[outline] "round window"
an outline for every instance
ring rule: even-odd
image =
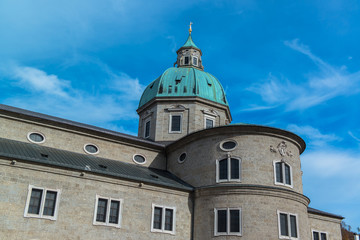
[[[186,153],[183,153],[179,156],[178,161],[179,163],[183,163],[186,159],[187,155]]]
[[[89,154],[95,154],[99,153],[99,149],[96,145],[92,144],[86,144],[84,147],[85,152]]]
[[[32,132],[28,134],[28,140],[34,143],[43,143],[45,140],[45,136],[43,134],[35,132]]]
[[[145,164],[146,160],[145,156],[139,154],[135,154],[133,157],[133,161],[138,164]]]
[[[225,151],[230,151],[234,150],[237,146],[237,142],[236,142],[232,140],[227,140],[225,141],[224,141],[220,144],[220,148]]]

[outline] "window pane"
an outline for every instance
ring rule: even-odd
[[[45,138],[41,135],[37,133],[31,133],[30,136],[29,136],[32,141],[37,142],[42,142],[44,139]]]
[[[111,201],[110,209],[109,222],[109,223],[118,224],[119,222],[119,218],[120,202],[118,201]]]
[[[276,182],[278,182],[283,183],[283,177],[282,164],[281,162],[277,162],[275,166],[276,166]]]
[[[156,229],[161,229],[162,223],[162,208],[156,207],[154,209],[153,228]]]
[[[321,233],[321,240],[327,240],[327,238],[326,233]]]
[[[218,218],[217,221],[218,219],[217,226],[217,232],[221,232],[219,233],[225,232],[226,234],[227,230],[227,210],[218,210],[217,213]]]
[[[319,237],[319,233],[314,231],[313,234],[313,240],[320,240]]]
[[[290,215],[290,219],[291,231],[291,237],[297,237],[297,229],[296,220],[296,216]]]
[[[42,195],[43,191],[39,189],[32,189],[30,201],[28,209],[28,213],[33,214],[39,214],[40,212],[40,207]]]
[[[85,146],[86,151],[90,153],[97,153],[98,152],[98,148],[96,146],[89,144]]]
[[[54,216],[55,208],[56,204],[56,200],[57,192],[51,191],[47,191],[46,194],[45,202],[44,206],[43,215],[52,216]]]
[[[180,128],[181,116],[172,116],[171,127],[171,131],[178,131],[182,130]]]
[[[240,210],[230,210],[230,232],[231,232],[235,233],[233,232],[239,233],[240,231]]]
[[[291,185],[291,179],[290,166],[286,164],[285,165],[285,183],[289,185]]]
[[[149,137],[150,131],[150,121],[148,121],[147,123],[146,121],[145,130],[145,137]]]
[[[214,121],[210,119],[206,119],[206,129],[214,127],[213,126]]]
[[[228,164],[227,159],[222,159],[224,160],[219,161],[219,179],[221,180],[226,179],[227,181],[228,177]]]
[[[173,229],[173,210],[171,209],[166,209],[165,212],[165,230],[172,231]]]
[[[189,63],[189,57],[185,57],[185,65],[188,65]]]
[[[97,212],[96,221],[101,222],[106,222],[106,218],[107,204],[107,199],[100,199],[99,197],[98,201],[98,205]]]
[[[240,167],[240,161],[237,159],[235,159],[231,158],[231,179],[240,179],[239,169]]]
[[[195,57],[193,57],[193,64],[197,66],[198,65],[197,60],[199,60]]]
[[[286,214],[282,214],[281,212],[280,217],[280,231],[282,236],[289,236],[288,231],[288,223],[287,216]]]

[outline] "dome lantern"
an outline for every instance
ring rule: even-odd
[[[189,29],[189,35],[187,40],[183,46],[178,50],[177,51],[177,60],[174,65],[174,66],[181,67],[193,67],[198,69],[203,70],[204,68],[202,64],[202,58],[201,60],[202,53],[200,49],[196,46],[192,39],[191,33],[192,31],[192,27],[191,29],[192,22],[190,22]]]

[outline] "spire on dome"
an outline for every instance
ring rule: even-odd
[[[195,44],[192,39],[191,35],[192,31],[192,24],[194,23],[190,22],[189,27],[189,36],[187,40],[183,46],[181,47],[193,47],[199,49]]]

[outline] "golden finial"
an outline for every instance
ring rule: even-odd
[[[190,22],[189,27],[189,34],[191,34],[192,30],[192,26],[190,26],[194,23]]]

